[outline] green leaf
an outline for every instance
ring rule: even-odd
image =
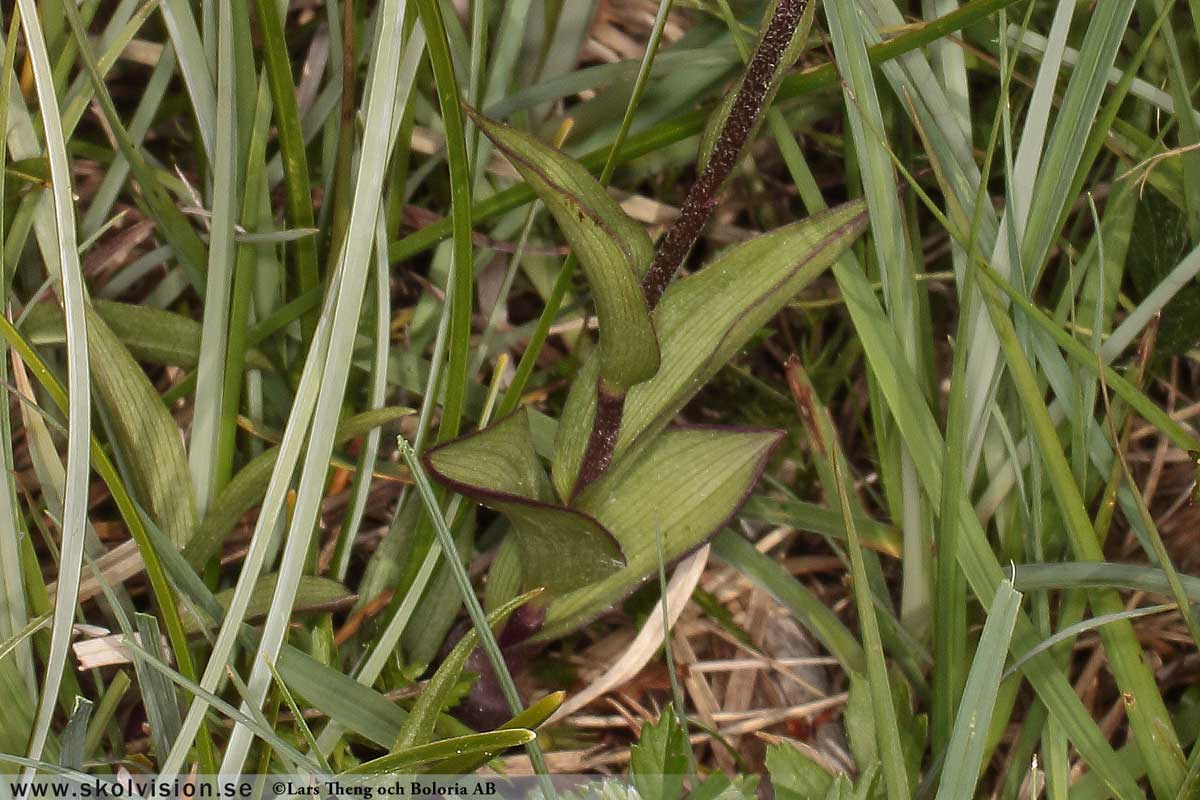
[[[658,560],[655,531],[661,534],[664,560],[676,559],[705,541],[730,518],[753,489],[769,455],[783,434],[773,430],[739,430],[695,427],[670,430],[657,437],[642,457],[615,464],[606,475],[592,484],[575,500],[574,507],[593,516],[615,536],[627,557],[627,567],[603,580],[586,586],[548,603],[545,625],[537,638],[548,640],[580,626],[629,593],[657,570]]]
[[[340,775],[387,774],[401,773],[473,753],[493,753],[532,742],[536,737],[535,732],[525,729],[513,729],[471,734],[438,741],[401,750],[364,763],[342,773]]]
[[[795,747],[785,741],[769,746],[766,753],[766,764],[776,796],[780,800],[807,800],[811,798],[824,797],[830,790],[834,783],[834,776],[827,770]]]
[[[294,612],[316,609],[324,609],[354,596],[342,583],[326,578],[306,574],[300,578]],[[261,577],[255,586],[248,605],[246,616],[248,620],[260,618],[271,612],[271,599],[279,576],[272,574]],[[199,633],[206,626],[197,615],[185,606],[180,610],[185,631],[190,634]],[[217,593],[215,597],[224,610],[228,608],[234,592],[231,588]]]
[[[1137,206],[1126,268],[1132,279],[1138,301],[1144,299],[1165,279],[1192,247],[1186,225],[1186,216],[1157,191],[1150,189],[1141,197]],[[1162,309],[1155,348],[1163,355],[1181,355],[1197,344],[1200,318],[1200,287],[1192,280]]]
[[[983,761],[984,749],[1004,665],[1022,596],[1008,581],[1003,581],[998,588],[996,597],[989,611],[971,669],[966,682],[946,754],[937,800],[974,796]]]
[[[653,376],[659,367],[659,346],[640,284],[653,256],[653,248],[647,233],[623,211],[586,169],[565,155],[512,128],[473,113],[472,118],[514,166],[550,211],[582,265],[592,289],[600,325],[599,374],[609,389],[619,393]]]
[[[688,770],[688,751],[690,747],[684,732],[675,717],[672,707],[667,706],[657,721],[644,724],[637,744],[630,748],[630,774],[639,796],[645,800],[679,800],[683,787],[683,779]]]
[[[713,554],[735,568],[789,610],[799,624],[815,636],[820,642],[839,662],[844,670],[853,673],[865,673],[866,665],[865,654],[857,639],[827,605],[772,557],[757,550],[753,544],[741,535],[727,528],[719,533],[713,542]]]
[[[202,565],[217,552],[225,538],[245,513],[263,500],[279,453],[279,447],[275,446],[265,451],[245,465],[217,495],[209,510],[184,548],[184,555],[192,566]],[[374,428],[414,413],[409,407],[394,406],[362,413],[345,420],[338,428],[335,443],[343,443]]]
[[[144,305],[136,305],[97,299],[93,303],[94,310],[137,361],[153,364],[191,369],[197,366],[201,328],[199,323],[182,315]],[[60,346],[66,342],[62,311],[51,303],[41,303],[29,310],[20,330],[31,344]],[[261,352],[252,350],[246,353],[246,367],[258,369],[271,369],[271,363]]]
[[[626,565],[622,549],[614,536],[589,514],[557,504],[553,489],[535,451],[526,411],[522,409],[485,429],[430,450],[424,458],[427,469],[441,483],[504,514],[510,520],[521,556],[521,565],[525,588],[544,587],[553,597],[605,579]]]
[[[644,446],[670,422],[703,385],[803,288],[833,263],[866,227],[865,206],[855,201],[776,230],[729,249],[699,272],[670,284],[654,313],[654,325],[661,337],[662,366],[653,378],[632,388],[626,398],[623,420],[613,460]],[[578,474],[596,408],[594,383],[589,379],[599,372],[594,357],[585,362],[571,388],[558,433],[551,476],[560,496],[567,496]]]
[[[567,693],[559,691],[550,694],[531,704],[523,711],[501,726],[496,730],[525,729],[536,729],[541,725],[560,707]],[[438,770],[440,774],[450,775],[471,773],[483,766],[498,754],[500,750],[485,750],[465,755],[460,758],[447,759],[438,764]]]
[[[107,411],[114,435],[128,467],[132,492],[152,518],[177,546],[185,545],[196,527],[197,513],[184,451],[177,425],[145,374],[98,313],[89,308],[87,312],[88,338],[92,364],[92,375],[97,395]]]
[[[437,718],[452,701],[454,688],[468,659],[478,644],[478,633],[473,629],[467,631],[443,661],[414,705],[392,748],[394,754],[409,750],[428,741],[433,735]],[[533,599],[533,594],[529,593],[512,599],[487,615],[489,625],[499,625],[520,607]]]
[[[371,688],[358,683],[355,679],[316,660],[307,654],[290,646],[284,645],[275,664],[290,689],[311,705],[329,716],[331,720],[383,747],[389,747],[397,738],[408,714],[393,701]]]

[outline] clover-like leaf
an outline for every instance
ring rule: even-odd
[[[666,431],[656,438],[641,457],[617,463],[606,475],[587,487],[573,503],[573,507],[595,519],[615,536],[626,556],[627,566],[602,580],[586,584],[548,602],[544,627],[534,638],[548,641],[580,626],[629,593],[658,569],[658,539],[661,535],[664,559],[673,560],[700,545],[731,518],[756,484],[771,451],[784,434],[778,430],[689,427]]]
[[[767,748],[766,763],[775,795],[780,800],[805,800],[809,798],[824,797],[834,784],[834,775],[808,755],[787,742],[780,742]]]
[[[684,776],[688,769],[688,752],[690,745],[682,727],[676,719],[672,709],[669,705],[662,713],[659,720],[643,725],[639,740],[630,750],[630,774],[639,795],[643,800],[678,800],[682,793]]]
[[[503,514],[511,522],[520,554],[525,587],[546,587],[549,596],[556,596],[605,579],[620,570],[626,562],[620,545],[610,532],[588,513],[559,504],[549,480],[535,451],[526,411],[522,409],[487,428],[430,450],[423,459],[430,474],[447,486]]]
[[[703,269],[670,285],[654,313],[654,324],[661,336],[662,367],[651,379],[632,388],[626,397],[622,424],[613,461],[651,441],[713,375],[743,347],[745,343],[806,286],[834,262],[867,227],[865,205],[858,200],[760,236],[729,249]],[[589,358],[573,383],[559,428],[551,474],[559,494],[566,497],[578,475],[595,414],[597,363]]]
[[[621,395],[628,388],[653,376],[659,367],[659,347],[640,283],[653,256],[652,242],[641,226],[627,216],[596,180],[582,166],[560,152],[508,126],[473,113],[476,123],[504,154],[551,212],[584,270],[593,292],[599,324],[599,373],[609,390]]]

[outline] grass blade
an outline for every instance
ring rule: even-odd
[[[66,486],[61,519],[61,558],[50,653],[45,672],[36,720],[27,752],[31,760],[40,759],[47,738],[66,661],[82,564],[88,495],[90,421],[91,413],[89,367],[85,313],[85,289],[78,255],[70,167],[49,59],[36,4],[30,0],[19,0],[24,32],[35,81],[51,169],[54,212],[57,234],[57,264],[46,264],[49,271],[60,279],[67,328],[68,382],[69,387]],[[26,780],[33,776],[34,769],[28,766],[24,771]]]
[[[982,764],[985,741],[1000,685],[1002,671],[1022,596],[1014,590],[1011,581],[1002,581],[988,615],[964,689],[945,759],[937,800],[946,800],[974,796]]]

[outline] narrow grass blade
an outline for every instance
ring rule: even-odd
[[[204,295],[205,300],[197,375],[197,385],[188,458],[197,509],[202,516],[207,510],[218,487],[219,445],[226,352],[229,335],[230,304],[236,248],[234,234],[241,195],[238,171],[238,131],[234,104],[238,73],[233,51],[232,0],[218,0],[218,66],[216,112],[212,157],[214,184],[206,281]]]
[[[89,368],[85,314],[85,289],[78,255],[70,167],[50,64],[36,3],[31,0],[18,0],[37,92],[50,161],[59,264],[46,265],[60,279],[67,325],[69,401],[66,488],[61,518],[62,544],[52,638],[36,720],[28,750],[30,760],[40,759],[49,731],[68,650],[82,562],[88,498],[90,420],[91,414]],[[32,777],[34,769],[26,767],[25,779]]]
[[[537,737],[533,731],[525,729],[512,729],[464,735],[404,749],[359,765],[341,774],[343,776],[405,773],[415,771],[419,768],[437,768],[440,762],[477,753],[491,753],[522,745],[530,745]]]
[[[216,146],[218,115],[216,93],[214,81],[190,4],[185,0],[162,0],[161,7],[164,21],[180,64],[180,69],[191,100],[191,105],[204,146],[211,162]]]
[[[1040,643],[1036,647],[1015,659],[999,680],[1003,681],[1017,673],[1029,659],[1064,642],[1073,640],[1080,634],[1120,620],[1131,620],[1162,613],[1179,608],[1174,604],[1163,604],[1092,617],[1062,628]]]
[[[1119,686],[1138,701],[1127,707],[1130,723],[1156,793],[1165,796],[1174,793],[1183,781],[1185,769],[1183,756],[1162,697],[1144,659],[1141,646],[1129,622],[1117,622],[1100,630],[1110,667]],[[1067,535],[1076,556],[1084,560],[1100,561],[1104,558],[1046,407],[1036,378],[1018,343],[1016,333],[1000,304],[997,291],[989,287],[984,296],[1019,397],[1046,466],[1047,475],[1062,514]],[[1090,605],[1097,614],[1116,614],[1123,606],[1112,592],[1094,592],[1090,598]]]
[[[293,514],[278,572],[280,576],[272,606],[278,612],[267,619],[247,684],[249,705],[262,704],[272,678],[263,660],[275,660],[286,632],[288,612],[294,601],[296,582],[303,570],[324,487],[325,475],[350,366],[350,360],[370,264],[370,255],[385,171],[376,166],[387,162],[390,122],[393,118],[400,50],[391,46],[374,49],[374,63],[366,90],[367,120],[342,261],[344,274],[337,291],[326,353]],[[399,42],[404,12],[400,0],[390,0],[381,6],[377,42]],[[237,772],[242,768],[253,734],[242,725],[235,726],[222,763],[222,772]],[[232,609],[226,624],[239,619],[244,608],[244,600]],[[281,458],[274,474],[291,473],[290,465]],[[244,580],[248,575],[244,569],[238,587],[245,599]]]
[[[1001,675],[1022,596],[1009,581],[1002,581],[988,615],[963,692],[946,755],[936,800],[948,800],[974,796],[982,765],[985,742],[1001,681]]]
[[[466,126],[461,106],[462,99],[450,49],[442,9],[437,0],[416,0],[419,16],[427,37],[426,45],[434,75],[444,129],[448,132],[446,144],[451,186],[451,222],[453,230],[452,278],[455,288],[450,299],[449,349],[442,417],[439,428],[438,441],[448,441],[459,433],[464,406],[470,354],[471,309],[473,296],[473,266],[471,176],[465,137]]]

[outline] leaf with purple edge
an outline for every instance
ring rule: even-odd
[[[642,227],[626,215],[595,178],[571,158],[521,132],[472,112],[471,117],[509,160],[554,217],[585,272],[594,297],[600,329],[599,374],[610,391],[619,394],[654,375],[660,364],[659,345],[640,283],[653,257],[653,245]]]
[[[660,333],[662,365],[654,377],[632,388],[627,396],[613,461],[648,446],[702,386],[798,293],[826,269],[858,238],[868,225],[863,202],[854,201],[731,247],[700,271],[670,284],[654,314],[654,326]],[[585,362],[571,388],[558,430],[551,476],[560,496],[566,496],[578,477],[596,409],[595,382],[597,367],[594,357]]]
[[[669,430],[657,437],[640,458],[623,460],[581,494],[572,506],[593,516],[617,538],[627,558],[627,566],[603,580],[584,585],[548,603],[545,626],[534,638],[547,641],[579,627],[625,596],[656,572],[659,559],[655,532],[661,534],[664,559],[674,560],[700,545],[728,521],[753,490],[771,452],[785,434],[779,430],[689,427]]]
[[[526,412],[523,408],[487,428],[435,448],[426,453],[423,460],[429,473],[443,484],[503,514],[510,521],[521,557],[524,587],[544,587],[551,598],[610,577],[624,566],[625,561],[620,544],[606,528],[585,512],[558,504],[551,484],[536,454]]]

